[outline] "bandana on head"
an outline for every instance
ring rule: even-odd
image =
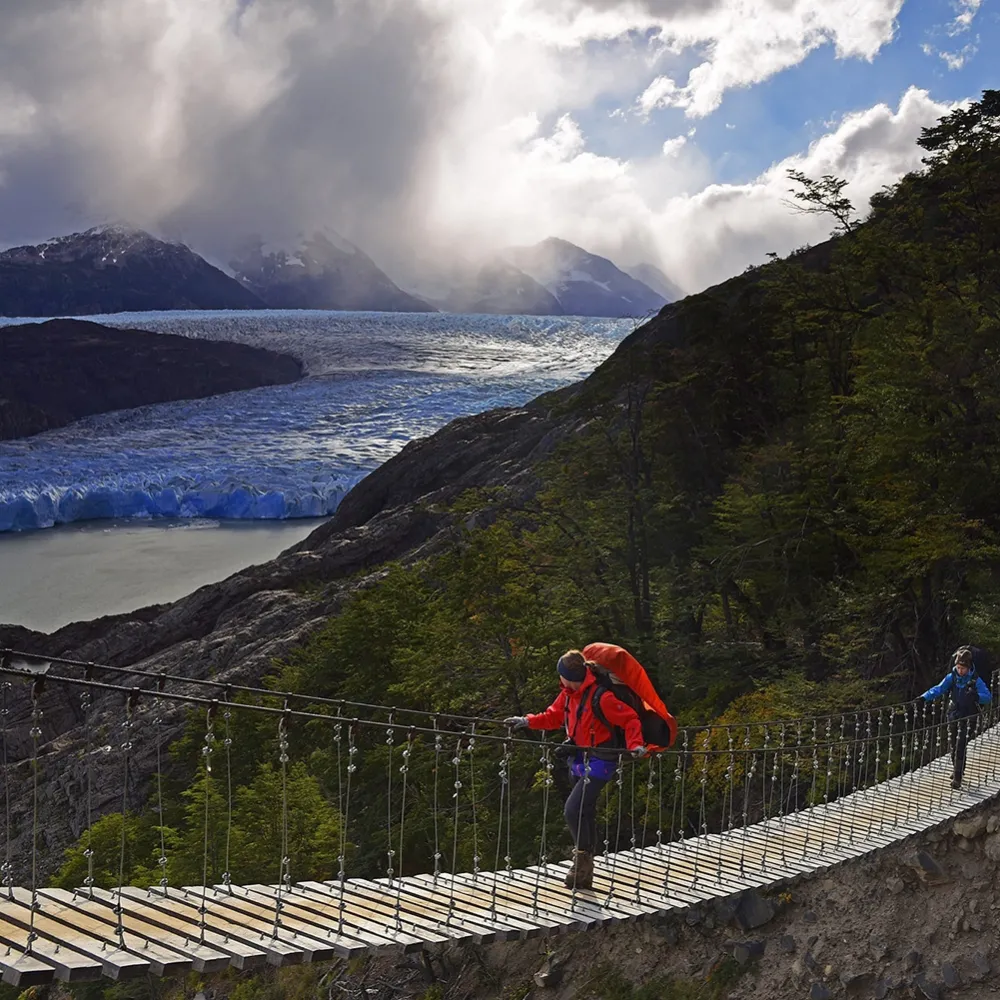
[[[587,670],[586,666],[567,663],[565,655],[559,659],[557,666],[557,670],[560,676],[571,682],[579,682],[585,679]]]

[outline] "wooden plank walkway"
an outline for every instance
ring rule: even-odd
[[[104,890],[39,890],[33,903],[31,892],[19,887],[0,897],[0,970],[3,982],[22,988],[58,979],[66,982],[215,971],[230,965],[242,970],[268,963],[277,966],[371,953],[407,952],[471,941],[479,943],[556,934],[659,916],[749,888],[771,885],[869,853],[955,816],[1000,792],[1000,727],[996,725],[970,742],[965,789],[950,788],[951,762],[944,756],[915,771],[830,802],[724,832],[598,857],[593,890],[572,892],[563,885],[567,862],[512,871],[410,876],[392,881],[349,878],[345,883],[305,881],[286,888],[264,885]]]

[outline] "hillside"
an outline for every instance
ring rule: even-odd
[[[302,365],[292,357],[240,344],[209,341],[129,329],[115,329],[85,321],[64,319],[0,328],[0,440],[25,436],[63,425],[87,415],[179,399],[191,399],[259,386],[292,382],[302,376]]]
[[[41,316],[80,315],[134,311],[188,309],[256,309],[265,306],[257,296],[182,244],[160,241],[144,231],[125,226],[109,225],[62,237],[34,246],[23,246],[0,252],[0,316]]]

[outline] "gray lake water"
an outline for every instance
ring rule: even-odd
[[[203,585],[223,579],[242,568],[270,560],[323,523],[322,518],[286,521],[163,520],[149,521],[96,521],[56,527],[42,531],[0,534],[0,621],[49,632],[71,622],[132,611],[149,605],[177,600]]]

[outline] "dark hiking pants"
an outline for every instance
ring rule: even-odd
[[[954,767],[954,779],[960,782],[963,777],[966,763],[967,742],[976,736],[978,721],[978,715],[974,714],[950,719],[949,724],[949,738],[951,745],[951,756]]]
[[[591,776],[586,784],[583,777],[573,777],[573,785],[565,804],[564,815],[577,849],[591,853],[596,853],[597,843],[597,825],[596,814],[599,797],[608,781]]]

